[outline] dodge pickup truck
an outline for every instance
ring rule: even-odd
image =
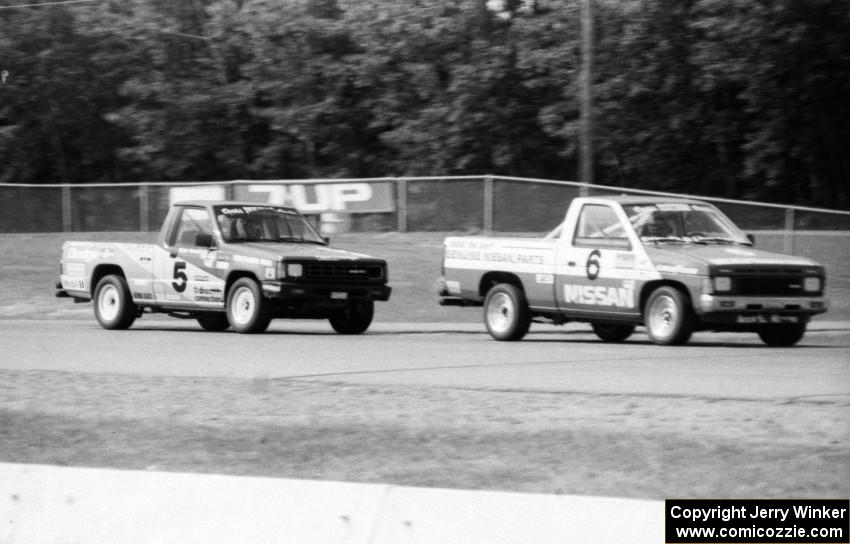
[[[533,320],[561,324],[572,321],[590,323],[595,334],[605,342],[625,341],[641,324],[656,345],[685,344],[696,330],[755,332],[769,346],[790,346],[802,339],[811,316],[827,311],[824,267],[808,259],[761,251],[716,206],[694,199],[618,196],[573,199],[562,223],[544,238],[446,237],[439,296],[441,305],[483,305],[483,320],[490,335],[497,340],[522,340]]]
[[[155,244],[115,243],[68,241],[63,245],[56,296],[73,297],[78,303],[93,300],[95,318],[105,329],[127,329],[145,312],[164,313],[176,317],[194,319],[206,330],[220,331],[229,328],[241,333],[264,332],[272,318],[299,318],[328,319],[334,330],[342,334],[360,334],[368,328],[373,318],[375,301],[387,301],[391,293],[386,262],[366,255],[330,248],[327,242],[297,210],[289,207],[233,202],[194,201],[173,204],[167,215]]]

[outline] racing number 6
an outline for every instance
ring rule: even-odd
[[[172,283],[173,288],[179,293],[182,293],[187,288],[187,276],[184,270],[187,263],[184,261],[177,261],[174,263],[173,276],[174,280]]]
[[[586,272],[588,279],[595,280],[599,275],[600,271],[600,267],[599,260],[601,256],[600,250],[596,249],[589,254],[586,264]]]

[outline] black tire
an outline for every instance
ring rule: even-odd
[[[95,289],[93,302],[95,317],[102,327],[109,330],[121,330],[129,328],[137,318],[138,308],[132,301],[132,297],[124,277],[119,275],[111,274],[100,279]]]
[[[517,341],[522,339],[528,332],[531,322],[531,315],[523,290],[511,284],[502,283],[496,285],[489,290],[485,299],[483,313],[484,322],[488,332],[495,339],[501,341]]]
[[[604,323],[592,323],[592,327],[595,334],[601,339],[606,342],[622,342],[631,336],[635,330],[635,326],[631,325]]]
[[[225,313],[215,313],[213,314],[203,314],[198,316],[197,320],[199,324],[204,330],[211,331],[223,331],[229,328],[230,324]]]
[[[352,335],[360,334],[366,331],[369,327],[372,321],[374,314],[374,302],[371,300],[355,301],[349,303],[346,308],[333,314],[329,317],[329,321],[334,330],[339,334]]]
[[[801,340],[806,331],[807,323],[786,323],[767,326],[759,330],[758,334],[762,341],[769,346],[782,347],[792,346]]]
[[[244,277],[236,280],[231,287],[227,294],[226,318],[232,328],[239,333],[260,333],[267,329],[271,319],[271,315],[268,301],[263,295],[260,285],[251,278]]]
[[[686,343],[689,339],[693,331],[694,321],[688,298],[680,290],[670,286],[663,286],[656,289],[650,296],[644,308],[644,323],[650,338],[655,343],[661,345],[678,345]]]

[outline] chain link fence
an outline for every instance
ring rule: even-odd
[[[495,176],[461,176],[455,177],[332,179],[167,183],[44,185],[0,184],[0,233],[131,231],[157,231],[175,194],[209,196],[211,188],[220,198],[270,202],[297,186],[317,219],[344,222],[344,229],[359,232],[393,231],[528,232],[545,232],[559,224],[571,199],[584,195],[638,194],[664,196],[690,196],[714,203],[744,230],[770,233],[771,238],[782,240],[779,249],[791,252],[800,245],[800,239],[815,233],[850,233],[850,212],[815,208],[769,204],[583,184],[574,182]],[[345,198],[322,205],[323,186],[344,186],[336,194],[345,196],[346,187],[361,187],[365,185],[391,185],[390,203],[377,212],[356,213],[346,208]]]

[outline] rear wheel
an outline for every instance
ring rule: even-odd
[[[229,291],[227,299],[227,313],[226,318],[235,331],[241,333],[257,333],[265,331],[270,323],[271,317],[268,302],[262,294],[259,284],[252,279],[244,277],[236,280]]]
[[[758,335],[764,343],[770,346],[785,347],[794,345],[804,336],[806,329],[806,323],[786,323],[767,326],[758,331]]]
[[[136,319],[138,308],[132,301],[131,293],[123,276],[111,274],[100,279],[94,292],[94,311],[97,320],[103,328],[111,330],[128,329]]]
[[[494,286],[487,294],[484,304],[484,319],[487,330],[494,339],[502,341],[517,341],[522,339],[530,329],[531,315],[523,291],[512,284],[501,283]]]
[[[215,314],[204,314],[197,317],[198,322],[202,328],[208,331],[223,331],[229,328],[230,324],[226,314],[222,313],[217,313]]]
[[[604,341],[609,342],[622,342],[632,335],[635,329],[635,325],[628,325],[604,323],[592,323],[592,327],[595,334]]]
[[[661,345],[676,345],[686,343],[692,334],[693,328],[693,318],[687,297],[679,290],[670,286],[663,286],[656,289],[650,296],[644,310],[644,323],[651,340],[655,343]]]
[[[374,313],[374,302],[370,300],[351,302],[342,310],[335,313],[329,317],[330,324],[337,333],[349,335],[360,334],[366,331],[370,325],[372,321]]]

